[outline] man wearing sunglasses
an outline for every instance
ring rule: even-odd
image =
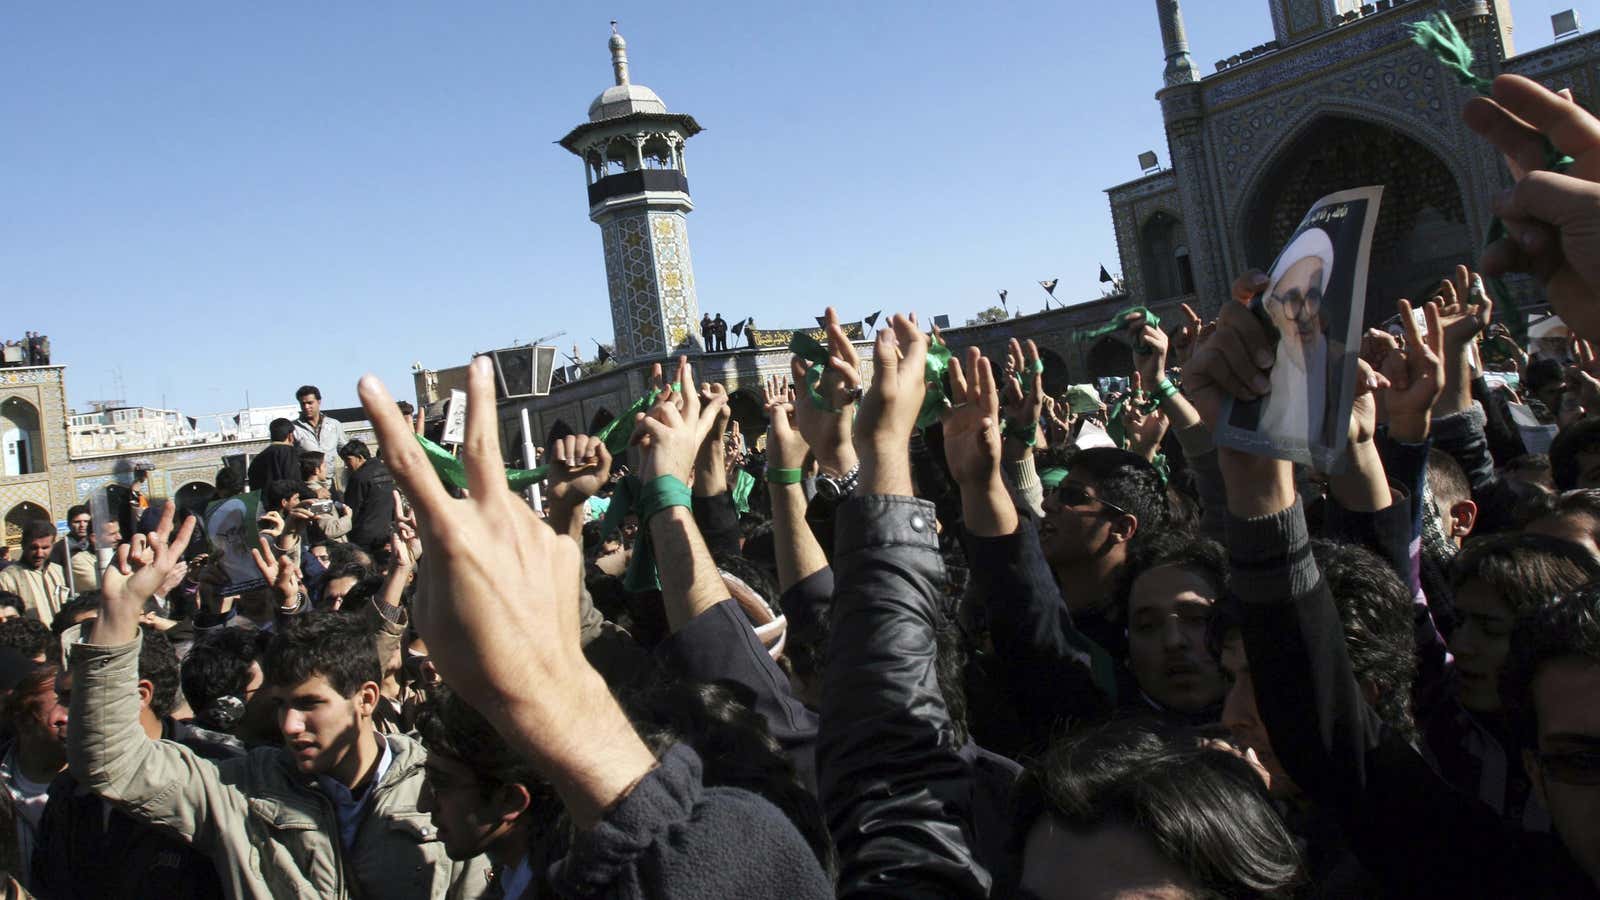
[[[1072,460],[1070,470],[1055,490],[1044,497],[1044,517],[1039,526],[1040,547],[1060,586],[1062,598],[1077,629],[1119,661],[1127,656],[1126,624],[1115,603],[1115,590],[1128,555],[1129,543],[1143,530],[1159,529],[1167,517],[1166,495],[1157,470],[1137,454],[1115,448],[1096,448],[1080,451]]]
[[[1549,810],[1554,830],[1570,855],[1596,886],[1600,886],[1600,701],[1600,586],[1592,584],[1543,607],[1537,614],[1519,624],[1512,638],[1510,656],[1500,684],[1522,749],[1522,762],[1534,789]]]

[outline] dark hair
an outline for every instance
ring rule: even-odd
[[[268,482],[262,494],[261,505],[262,511],[276,511],[279,505],[290,498],[305,492],[305,487],[303,483],[292,479],[280,478]]]
[[[416,732],[429,754],[442,754],[470,768],[478,780],[481,796],[487,797],[496,788],[503,785],[521,784],[535,799],[524,815],[553,807],[559,808],[559,802],[549,784],[521,754],[512,748],[482,715],[444,684],[429,690],[429,696],[417,711]]]
[[[342,578],[354,578],[358,584],[371,578],[378,577],[370,568],[363,564],[347,557],[341,562],[335,562],[330,555],[330,563],[322,582],[324,586],[334,580]]]
[[[235,494],[243,490],[244,480],[242,476],[232,468],[226,466],[218,470],[215,480],[215,487],[220,494]]]
[[[1124,620],[1128,619],[1132,588],[1138,578],[1153,568],[1175,566],[1199,574],[1214,590],[1218,599],[1227,592],[1229,569],[1227,551],[1214,540],[1194,537],[1190,534],[1171,531],[1161,531],[1131,542],[1126,564],[1121,569],[1114,588],[1115,607]]]
[[[25,604],[21,597],[14,593],[6,591],[0,591],[0,607],[10,606],[21,613],[26,609]],[[5,545],[5,549],[9,551],[9,545]]]
[[[792,762],[768,730],[766,720],[751,709],[754,699],[749,689],[731,682],[712,684],[668,680],[629,698],[624,705],[645,743],[658,754],[680,741],[692,747],[702,760],[704,786],[736,786],[764,798],[782,811],[809,845],[830,878],[837,870],[835,850],[818,799],[803,786]]]
[[[1452,564],[1450,574],[1451,589],[1458,593],[1465,582],[1472,579],[1480,580],[1509,606],[1514,616],[1520,619],[1561,594],[1585,584],[1600,574],[1600,562],[1585,547],[1566,540],[1540,534],[1510,533],[1483,537],[1468,542]]]
[[[342,697],[353,697],[367,682],[382,683],[382,673],[369,627],[359,617],[336,612],[310,612],[293,618],[273,635],[261,660],[266,683],[286,688],[299,685],[316,676],[323,676]]]
[[[203,727],[229,732],[243,712],[243,696],[251,680],[250,668],[260,657],[267,635],[248,628],[225,628],[200,635],[182,661],[180,675],[182,693]],[[239,701],[236,709],[221,709],[218,704],[219,699],[232,696]]]
[[[1540,357],[1531,361],[1521,381],[1528,392],[1538,392],[1551,383],[1564,382],[1565,374],[1563,367],[1559,361],[1546,357]]]
[[[1302,861],[1296,842],[1280,818],[1258,774],[1240,757],[1190,737],[1154,732],[1149,725],[1123,722],[1102,727],[1052,744],[1022,775],[1016,786],[1011,848],[1020,857],[1030,829],[1044,816],[1057,819],[1073,832],[1085,833],[1108,827],[1124,827],[1145,836],[1168,861],[1184,872],[1210,896],[1287,896],[1302,879]]]
[[[1373,688],[1377,696],[1374,708],[1382,721],[1407,740],[1416,737],[1411,711],[1411,693],[1416,674],[1414,614],[1410,590],[1382,558],[1362,547],[1319,539],[1312,542],[1313,554],[1337,608],[1354,677]]]
[[[302,385],[296,392],[295,396],[297,400],[302,400],[307,396],[313,396],[320,401],[323,397],[320,391],[316,386],[310,385]]]
[[[25,545],[44,537],[54,538],[57,532],[53,523],[47,519],[29,519],[24,524],[22,530],[22,541]]]
[[[67,511],[66,518],[69,522],[74,518],[80,515],[92,515],[90,508],[84,504],[77,504],[70,507]]]
[[[53,658],[58,645],[49,627],[35,619],[23,617],[0,622],[0,647],[10,647],[20,652],[25,656],[32,659],[42,654],[48,659]]]
[[[325,454],[321,451],[311,451],[304,451],[299,454],[299,467],[301,480],[309,480],[325,462]]]
[[[63,604],[53,616],[49,629],[57,639],[69,628],[76,624],[75,620],[85,612],[98,613],[101,597],[98,590],[84,592]]]
[[[1441,510],[1447,510],[1452,506],[1464,500],[1470,500],[1472,496],[1470,484],[1461,465],[1453,456],[1437,447],[1429,448],[1427,468],[1427,484]]]
[[[1499,686],[1502,700],[1510,716],[1515,735],[1522,747],[1537,748],[1538,726],[1533,687],[1542,666],[1558,660],[1573,659],[1600,667],[1600,583],[1590,583],[1539,607],[1530,616],[1519,619],[1512,634],[1506,663],[1501,672]]]
[[[351,439],[337,449],[337,453],[341,458],[354,457],[365,460],[371,458],[370,450],[364,442],[359,439]]]
[[[1577,488],[1581,474],[1577,457],[1581,454],[1600,450],[1600,418],[1586,418],[1570,425],[1560,431],[1552,443],[1549,453],[1553,480],[1558,492]]]
[[[385,576],[373,574],[368,574],[358,579],[342,598],[341,610],[355,610],[363,608],[368,602],[381,596],[387,580]],[[342,568],[340,577],[349,574],[354,574],[353,569],[358,568],[352,564]]]
[[[167,716],[177,704],[180,682],[180,665],[175,649],[167,636],[154,628],[142,627],[142,638],[138,662],[138,680],[151,682],[153,688],[150,706],[152,713],[159,718]]]
[[[61,670],[55,663],[47,662],[33,667],[24,674],[0,704],[0,716],[12,726],[11,731],[15,734],[15,726],[24,716],[33,715],[40,705],[38,697],[48,694],[54,696],[56,679]]]
[[[289,419],[280,417],[272,420],[269,424],[269,441],[276,443],[281,442],[290,437],[294,431],[294,423]]]
[[[1095,485],[1099,497],[1129,512],[1138,520],[1138,530],[1142,533],[1162,529],[1168,517],[1165,487],[1157,470],[1142,457],[1134,453],[1116,448],[1098,447],[1080,451],[1071,460],[1070,471],[1083,475]]]

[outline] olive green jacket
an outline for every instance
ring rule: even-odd
[[[417,810],[426,753],[419,743],[402,735],[386,736],[394,759],[378,786],[350,851],[342,847],[334,805],[315,785],[314,777],[299,774],[280,748],[258,748],[245,757],[214,764],[177,743],[147,739],[138,721],[137,666],[140,640],[119,646],[75,645],[72,657],[74,680],[68,748],[69,768],[80,783],[140,820],[170,829],[215,860],[226,892],[231,898],[374,898],[413,900],[479,897],[487,886],[488,862],[483,857],[459,864],[449,860],[427,814]]]

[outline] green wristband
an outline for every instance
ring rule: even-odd
[[[1163,399],[1171,399],[1179,393],[1179,388],[1168,379],[1164,376],[1156,388],[1156,392],[1160,394]]]
[[[692,507],[692,495],[689,487],[675,476],[662,475],[643,485],[637,501],[636,510],[640,524],[644,525],[656,514],[675,507]]]
[[[769,467],[766,471],[766,479],[770,484],[787,485],[799,484],[803,481],[804,473],[801,468],[777,468]]]
[[[1003,436],[1017,441],[1029,447],[1036,446],[1038,433],[1037,428],[1037,422],[1025,426],[1006,419],[1002,429]]]

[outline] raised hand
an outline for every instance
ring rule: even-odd
[[[259,538],[260,548],[251,548],[251,556],[263,578],[279,597],[280,607],[291,608],[298,605],[302,580],[298,563],[292,554],[279,555],[271,543],[264,536]]]
[[[589,827],[654,766],[654,757],[639,739],[602,680],[584,658],[579,645],[580,550],[572,540],[559,537],[507,486],[498,433],[493,368],[482,356],[468,366],[466,434],[462,457],[469,485],[469,499],[454,500],[444,488],[383,384],[371,374],[362,378],[358,390],[394,478],[415,507],[421,536],[430,558],[412,608],[413,625],[426,641],[440,674],[553,784],[579,829]]]
[[[1195,408],[1206,426],[1215,430],[1219,420],[1224,396],[1231,395],[1241,400],[1257,399],[1271,388],[1268,375],[1275,361],[1275,342],[1245,304],[1260,290],[1266,287],[1267,277],[1259,272],[1251,272],[1239,277],[1233,284],[1234,303],[1224,303],[1210,333],[1203,336],[1184,375],[1183,393]]]
[[[137,636],[139,619],[145,604],[182,563],[182,553],[188,545],[195,526],[195,518],[187,516],[176,534],[171,535],[176,508],[170,500],[164,506],[158,527],[148,535],[136,534],[131,543],[118,546],[115,563],[108,567],[102,576],[100,615],[92,629],[91,642],[105,646],[123,644]]]
[[[991,364],[976,347],[968,347],[964,366],[960,357],[953,356],[950,363],[951,407],[942,414],[945,456],[952,476],[964,489],[985,489],[992,479],[998,478],[1002,442],[999,430],[999,402]]]
[[[1128,402],[1124,405],[1122,415],[1123,428],[1129,443],[1127,449],[1149,460],[1153,460],[1170,425],[1168,418],[1158,408],[1146,412],[1139,401],[1144,395],[1142,388],[1142,376],[1135,370],[1131,383],[1132,393]]]
[[[551,504],[575,506],[596,495],[610,481],[612,458],[602,439],[587,435],[568,435],[553,444],[551,451],[551,464],[548,477],[547,498]]]
[[[912,491],[909,463],[909,439],[918,418],[925,394],[925,367],[929,337],[920,331],[914,315],[895,314],[876,336],[873,383],[861,402],[854,440],[861,467],[860,485],[863,493],[910,495]]]
[[[787,469],[803,469],[810,449],[794,423],[794,403],[789,399],[792,395],[780,378],[770,378],[766,391],[769,425],[767,441],[767,463],[770,468]]]
[[[1406,345],[1387,353],[1375,369],[1389,384],[1389,389],[1382,395],[1392,436],[1397,440],[1408,443],[1420,443],[1429,433],[1432,410],[1445,387],[1445,346],[1447,338],[1441,322],[1439,304],[1430,301],[1425,307],[1427,335],[1421,333],[1409,302],[1401,298],[1398,305],[1406,336]]]
[[[394,489],[392,493],[394,504],[394,533],[402,541],[413,563],[420,559],[423,553],[423,547],[418,533],[415,512],[405,501],[400,491]]]
[[[1507,227],[1508,236],[1492,244],[1483,254],[1482,266],[1491,276],[1512,271],[1532,273],[1541,280],[1557,313],[1581,337],[1600,339],[1600,250],[1600,121],[1568,96],[1553,92],[1532,80],[1518,75],[1501,75],[1493,81],[1492,98],[1473,98],[1462,111],[1466,125],[1496,146],[1505,156],[1514,174],[1521,173],[1514,187],[1494,198],[1493,211]],[[1545,140],[1574,161],[1565,174],[1546,171]]]
[[[712,394],[710,402],[702,403],[700,395],[693,387],[693,370],[686,356],[680,356],[676,378],[681,390],[664,389],[655,406],[638,416],[633,440],[645,450],[639,476],[647,482],[670,474],[686,484],[690,481],[701,446],[717,423],[727,403],[726,393]]]
[[[1138,326],[1133,335],[1137,346],[1141,344],[1150,352],[1134,353],[1136,372],[1141,375],[1146,389],[1154,391],[1165,377],[1169,344],[1169,337],[1161,328],[1145,324]],[[1135,322],[1144,322],[1143,317],[1137,317]]]
[[[1187,303],[1181,304],[1181,310],[1184,315],[1184,323],[1174,333],[1171,340],[1171,349],[1177,365],[1182,366],[1187,365],[1194,352],[1200,339],[1203,326],[1201,318]]]
[[[1348,428],[1348,439],[1351,446],[1371,442],[1375,436],[1377,424],[1376,405],[1376,392],[1391,387],[1388,379],[1377,373],[1363,360],[1358,360],[1358,373],[1356,381],[1353,407]]]
[[[1040,420],[1044,401],[1042,374],[1039,370],[1040,354],[1034,341],[1030,339],[1022,343],[1013,337],[1009,342],[1007,357],[1006,413],[1015,428],[1035,428]]]
[[[833,308],[829,307],[824,315],[825,329],[829,339],[829,359],[819,382],[818,391],[828,408],[820,409],[807,397],[801,397],[795,408],[795,421],[825,473],[837,477],[847,474],[857,463],[857,454],[853,444],[853,406],[858,398],[861,385],[859,356],[844,331]],[[803,386],[808,364],[797,357],[791,363],[795,386]]]

